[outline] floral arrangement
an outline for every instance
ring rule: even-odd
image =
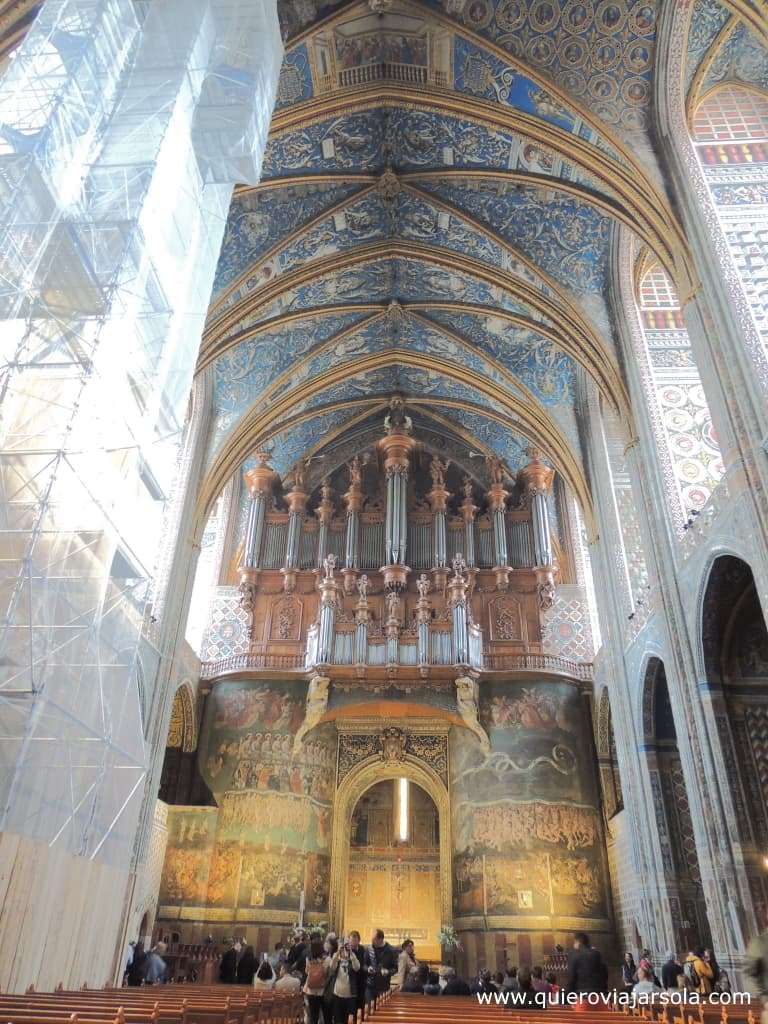
[[[461,951],[463,948],[455,928],[450,924],[446,924],[441,927],[437,933],[436,937],[438,942],[443,949],[454,952]]]

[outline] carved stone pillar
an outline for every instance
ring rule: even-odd
[[[362,482],[360,460],[356,455],[349,466],[350,485],[348,490],[343,497],[347,510],[346,551],[344,573],[344,591],[349,594],[353,592],[355,577],[356,573],[359,568],[359,525],[360,513],[364,498],[362,490]]]
[[[303,488],[304,480],[303,467],[297,467],[293,475],[292,488],[285,497],[289,508],[288,529],[285,562],[282,572],[284,579],[284,585],[286,592],[292,592],[295,587],[296,573],[299,567],[301,530],[304,518],[308,496]]]
[[[530,463],[518,471],[517,479],[522,488],[525,503],[530,507],[533,527],[535,564],[538,588],[539,604],[542,611],[553,607],[555,594],[554,579],[554,563],[547,505],[547,498],[555,472],[541,462],[539,450],[530,447],[526,452],[531,459]]]
[[[448,602],[451,610],[452,624],[452,656],[454,665],[469,666],[469,646],[467,592],[468,582],[464,575],[466,568],[466,564],[462,555],[457,553],[453,560],[454,576],[448,581]]]
[[[495,567],[497,587],[502,590],[507,589],[509,573],[505,517],[506,501],[510,494],[504,487],[504,472],[501,461],[496,457],[492,457],[487,460],[491,485],[488,491],[488,501],[493,523],[494,533]]]
[[[333,517],[334,509],[332,497],[332,490],[329,482],[326,478],[321,485],[321,500],[315,512],[319,525],[316,559],[316,568],[321,569],[328,551],[328,539],[331,521]]]
[[[335,625],[336,613],[339,603],[339,583],[334,577],[336,560],[334,555],[328,555],[324,563],[325,575],[319,585],[321,596],[320,603],[317,665],[321,666],[333,663],[335,635]]]

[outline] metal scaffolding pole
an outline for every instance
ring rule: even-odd
[[[0,830],[127,870],[131,860],[147,762],[135,659],[150,581],[159,547],[163,505],[174,485],[182,422],[233,186],[258,179],[282,54],[273,0],[48,0],[0,82],[0,360]]]

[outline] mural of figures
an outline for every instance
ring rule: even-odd
[[[535,682],[481,683],[480,719],[492,743],[488,754],[468,730],[453,729],[450,738],[454,891],[454,911],[458,922],[481,915],[498,927],[533,927],[542,928],[542,918],[548,919],[551,932],[573,928],[579,918],[587,931],[609,931],[601,817],[596,783],[597,767],[591,747],[583,741],[589,727],[580,691],[574,684]]]
[[[262,912],[271,923],[274,912],[285,912],[286,922],[295,920],[303,891],[307,912],[323,914],[327,909],[336,735],[331,725],[312,729],[294,754],[294,737],[304,717],[307,682],[225,682],[214,688],[207,701],[198,754],[201,772],[212,791],[219,807],[202,809],[169,808],[170,835],[163,876],[161,902],[166,906],[194,906],[201,919],[220,921],[230,914],[232,920],[259,922]]]

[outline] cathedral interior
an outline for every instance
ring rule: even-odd
[[[462,972],[539,963],[583,929],[614,965],[624,949],[663,954],[709,944],[738,979],[748,942],[768,926],[768,14],[765,0],[8,0],[0,5],[0,720],[0,991],[119,983],[129,940],[222,944],[239,936],[266,952],[298,923],[413,939],[420,956],[441,961],[440,929],[456,929]]]

